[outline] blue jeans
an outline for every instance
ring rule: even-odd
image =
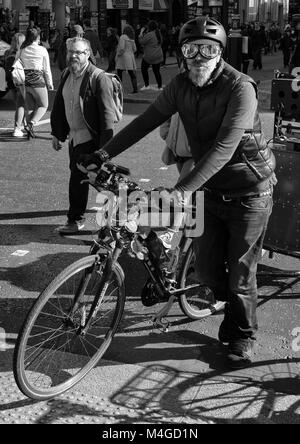
[[[201,281],[214,291],[216,299],[228,302],[225,315],[230,339],[247,338],[254,338],[258,327],[256,314],[257,300],[257,283],[256,278],[257,264],[261,256],[261,252],[269,218],[272,210],[272,196],[254,197],[246,197],[225,201],[220,197],[205,194],[204,213],[204,232],[202,236],[194,240],[194,247],[196,255],[196,270]]]

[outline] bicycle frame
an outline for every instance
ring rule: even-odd
[[[90,250],[90,255],[96,255],[97,259],[95,265],[100,264],[104,266],[102,274],[98,285],[98,289],[89,314],[84,326],[80,332],[84,335],[97,312],[97,308],[101,302],[101,293],[104,287],[105,283],[109,282],[114,265],[118,260],[123,251],[126,249],[126,243],[121,237],[119,231],[112,231],[115,242],[114,249],[104,242],[95,240]],[[161,299],[161,302],[166,302],[163,306],[151,319],[154,328],[162,328],[165,332],[168,328],[168,324],[162,320],[169,312],[173,304],[180,295],[192,289],[200,288],[202,284],[194,284],[186,286],[182,288],[174,288],[170,283],[163,280],[158,266],[152,260],[148,254],[142,262],[156,291]],[[180,248],[182,252],[189,239],[183,236],[180,242]],[[72,313],[76,311],[80,302],[80,294],[75,296],[75,302]],[[84,294],[85,287],[80,287],[81,294]],[[105,253],[100,252],[101,247],[105,249]]]
[[[80,333],[84,334],[88,329],[97,311],[97,307],[101,301],[100,299],[105,283],[109,281],[114,265],[118,260],[124,249],[128,249],[128,244],[138,238],[140,233],[126,233],[127,239],[123,238],[120,227],[116,228],[112,226],[112,221],[108,220],[104,230],[108,228],[115,244],[113,248],[106,242],[100,239],[101,228],[98,233],[99,239],[94,242],[90,250],[90,254],[94,254],[98,257],[97,261],[100,265],[104,260],[105,262],[102,275],[98,285],[98,289],[85,325]],[[151,255],[146,254],[142,262],[158,295],[161,302],[166,302],[159,312],[152,317],[153,327],[167,328],[162,318],[166,316],[177,297],[190,290],[200,288],[202,284],[195,284],[182,288],[176,288],[162,276],[158,266],[151,259]],[[103,177],[99,173],[100,183],[91,183],[98,192],[100,189],[111,190],[119,180],[127,181],[137,189],[141,191],[141,188],[120,175],[128,175],[130,171],[123,167],[107,163],[106,166],[109,172]],[[180,244],[181,252],[186,245],[187,238],[183,235]],[[80,293],[75,300],[75,308],[71,311],[74,312],[80,302]],[[102,247],[107,251],[104,255],[98,252]],[[115,195],[114,200],[114,204],[118,201]]]

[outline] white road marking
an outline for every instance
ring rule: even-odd
[[[10,255],[19,256],[21,257],[24,256],[30,252],[27,250],[17,250]]]
[[[35,126],[41,126],[41,125],[50,123],[50,119],[44,119],[46,120],[42,120],[35,124]],[[13,131],[14,129],[15,128],[6,127],[4,128],[0,128],[0,131]]]

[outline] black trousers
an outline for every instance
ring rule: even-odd
[[[133,89],[133,92],[137,92],[138,90],[137,85],[137,81],[136,72],[133,70],[127,70],[130,77]],[[123,69],[117,69],[117,74],[121,81],[122,82]]]
[[[144,59],[142,59],[141,68],[142,75],[144,82],[145,86],[149,86],[149,75],[148,70],[150,66],[152,66],[152,68],[157,84],[158,88],[161,88],[162,86],[162,78],[160,72],[160,67],[161,63],[149,65],[151,64],[147,63]]]
[[[89,183],[81,183],[81,181],[87,178],[85,174],[80,171],[77,167],[78,157],[82,154],[88,154],[92,153],[97,150],[97,146],[93,140],[92,140],[85,143],[74,146],[72,142],[69,144],[70,168],[71,173],[69,183],[69,210],[67,216],[69,222],[80,221],[84,221],[84,215],[86,210],[88,199]]]

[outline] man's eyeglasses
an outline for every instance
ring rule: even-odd
[[[194,58],[200,53],[201,56],[207,59],[212,59],[216,57],[221,53],[221,49],[219,45],[217,44],[204,44],[188,43],[184,43],[181,47],[182,55],[183,53],[184,58],[188,59],[192,59]]]
[[[74,50],[76,51],[72,50],[68,50],[67,53],[70,55],[74,55],[79,56],[83,54],[86,54],[86,50],[80,51],[76,50],[78,51]]]

